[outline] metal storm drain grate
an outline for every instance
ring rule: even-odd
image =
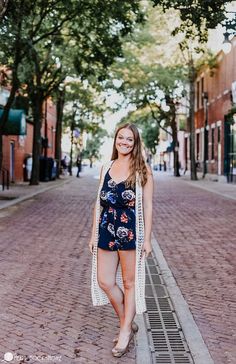
[[[152,256],[147,259],[146,270],[146,299],[147,311],[145,314],[145,320],[148,332],[150,346],[151,348],[153,363],[160,364],[194,364],[181,328],[176,315],[165,285],[159,268],[156,261],[155,257]]]

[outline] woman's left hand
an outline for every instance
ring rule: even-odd
[[[144,255],[146,259],[152,251],[152,246],[150,241],[146,240],[145,239],[142,249],[142,258]]]

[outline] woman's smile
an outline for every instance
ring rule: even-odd
[[[118,133],[116,140],[116,145],[117,151],[123,154],[126,154],[130,153],[133,149],[134,145],[134,136],[132,131],[128,129],[121,129]]]

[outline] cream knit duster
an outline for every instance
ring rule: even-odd
[[[142,188],[139,179],[138,172],[136,175],[136,201],[135,205],[136,219],[136,255],[135,278],[135,291],[136,313],[140,314],[146,311],[145,294],[145,258],[141,257],[142,247],[144,240],[144,225],[142,195]],[[97,248],[98,242],[99,224],[99,220],[101,211],[100,198],[100,194],[103,184],[105,175],[111,165],[113,161],[110,161],[103,166],[100,184],[98,190],[96,202],[96,229],[93,253],[92,264],[91,286],[92,300],[94,306],[98,305],[102,305],[106,304],[110,302],[106,294],[100,287],[98,283],[97,276]],[[120,264],[119,262],[116,278],[117,283],[123,291],[123,283]]]

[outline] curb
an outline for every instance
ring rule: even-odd
[[[0,206],[0,210],[10,207],[22,202],[35,196],[42,193],[50,190],[64,185],[65,184],[70,182],[71,180],[67,179],[69,180],[66,180],[51,186],[45,187],[37,191],[35,191],[31,193],[21,197],[15,199],[7,202],[4,204]]]
[[[183,296],[171,271],[168,266],[161,249],[157,241],[153,235],[152,240],[153,253],[156,257],[159,266],[172,302],[174,307],[184,334],[185,338],[190,350],[193,359],[195,364],[215,364],[210,354],[197,325],[190,310],[188,305]]]
[[[194,184],[194,182],[192,182],[185,180],[181,180],[184,182],[194,187],[202,189],[212,193],[214,193],[228,199],[235,200],[236,200],[236,197],[228,195],[228,194],[214,190],[213,189],[206,186],[201,185],[197,184]]]
[[[150,348],[148,340],[147,332],[144,319],[144,315],[143,314],[141,315],[136,315],[135,320],[139,327],[139,329],[136,335],[135,345],[136,351],[136,364],[150,364],[152,363],[151,354]]]

